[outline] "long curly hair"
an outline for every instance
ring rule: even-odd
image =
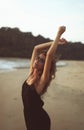
[[[57,69],[56,67],[56,63],[58,60],[58,59],[55,55],[54,57],[53,55],[52,60],[50,71],[50,74],[49,79],[44,88],[42,92],[43,95],[47,90],[47,89],[49,86],[52,80],[56,77],[56,73]],[[42,51],[40,54],[42,54],[46,56],[47,52],[47,50]]]

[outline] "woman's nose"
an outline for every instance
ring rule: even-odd
[[[38,60],[35,60],[36,65],[38,62]]]

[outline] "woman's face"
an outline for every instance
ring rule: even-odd
[[[42,54],[38,55],[35,59],[35,60],[33,64],[33,68],[35,68],[39,70],[42,70],[44,66],[45,62],[45,58],[46,58],[44,54]]]

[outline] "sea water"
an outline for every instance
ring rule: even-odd
[[[24,59],[20,58],[0,58],[0,73],[3,72],[13,71],[18,69],[29,68],[30,64],[30,60],[28,59],[26,59],[22,58]],[[66,62],[64,61],[59,61],[55,64],[58,66],[65,66],[66,64]]]
[[[0,72],[6,72],[15,70],[23,68],[28,68],[30,63],[30,60],[28,59],[12,58],[0,58]]]

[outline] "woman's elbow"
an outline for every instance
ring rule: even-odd
[[[34,50],[38,50],[37,44],[35,47],[34,45]]]
[[[38,48],[39,47],[35,46],[34,45],[33,52],[37,53],[38,52]]]
[[[35,45],[34,48],[35,51],[39,51],[40,48],[39,45]]]

